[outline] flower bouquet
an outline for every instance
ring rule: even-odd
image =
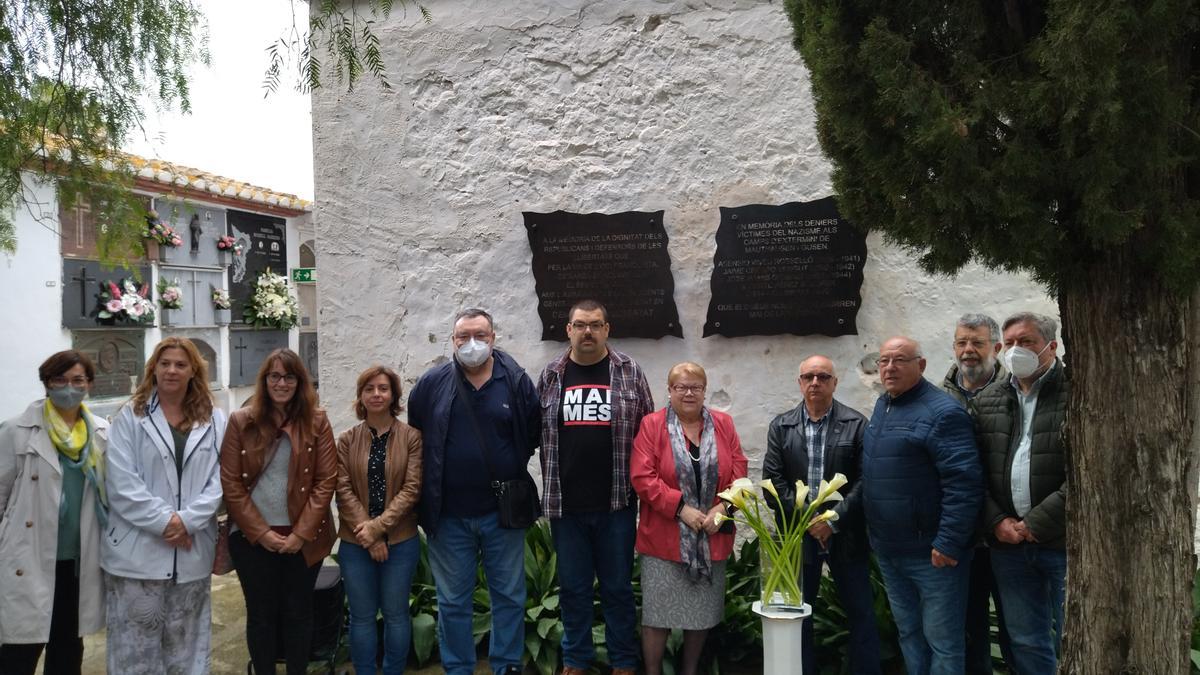
[[[213,287],[211,293],[211,299],[214,309],[215,322],[219,325],[228,325],[231,321],[231,300],[227,291],[220,288]]]
[[[763,564],[761,598],[763,606],[774,605],[800,608],[803,604],[801,574],[803,567],[803,537],[810,526],[823,521],[837,521],[837,511],[825,510],[818,515],[817,511],[822,505],[843,499],[838,490],[849,482],[843,474],[837,473],[831,481],[821,481],[816,499],[808,501],[809,489],[801,479],[795,482],[796,495],[805,499],[803,509],[784,504],[771,480],[763,480],[758,484],[763,493],[756,492],[754,483],[748,478],[740,478],[717,496],[733,508],[731,516],[717,516],[717,524],[731,519],[752,529],[757,536]],[[776,516],[771,512],[772,506],[782,511]]]
[[[182,245],[182,239],[171,226],[158,218],[158,214],[154,211],[150,211],[147,216],[147,228],[144,234],[145,237],[151,239],[161,245],[169,247],[178,247]]]
[[[178,310],[183,308],[183,293],[180,287],[178,279],[168,281],[167,279],[160,279],[157,286],[159,297],[159,305],[162,309],[171,310]]]
[[[228,251],[235,255],[241,255],[242,251],[242,245],[232,236],[226,235],[217,238],[217,248],[222,251]]]
[[[118,282],[107,281],[101,287],[101,291],[97,296],[99,304],[96,317],[102,322],[110,324],[122,321],[138,324],[148,324],[154,321],[155,314],[153,305],[149,298],[149,284],[143,284],[138,288],[132,280],[122,279]]]
[[[265,327],[286,330],[296,325],[298,321],[297,300],[290,294],[288,280],[284,277],[273,273],[268,268],[257,277],[253,292],[243,311],[243,317],[246,323],[255,327]]]

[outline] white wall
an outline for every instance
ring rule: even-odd
[[[498,342],[535,376],[564,346],[541,341],[529,248],[520,211],[611,212],[664,209],[684,340],[626,340],[615,344],[645,366],[659,405],[665,404],[665,372],[679,360],[695,360],[709,369],[709,401],[732,412],[748,450],[760,455],[770,417],[797,404],[796,366],[806,354],[830,354],[842,372],[838,397],[868,413],[876,395],[856,364],[890,334],[907,333],[923,342],[930,357],[929,378],[939,381],[950,363],[953,323],[965,311],[987,311],[1000,320],[1010,312],[1027,309],[1058,315],[1054,303],[1026,278],[969,268],[956,279],[931,278],[919,272],[911,257],[871,235],[857,336],[702,338],[720,206],[812,200],[831,194],[830,165],[819,152],[808,74],[791,45],[791,30],[780,4],[746,0],[713,6],[704,2],[560,0],[496,3],[479,0],[435,0],[424,3],[435,17],[430,25],[398,12],[379,29],[393,91],[368,83],[350,93],[328,86],[313,93],[316,202],[322,317],[321,357],[322,397],[338,429],[347,426],[356,373],[373,361],[395,365],[409,384],[448,352],[449,321],[457,309],[474,304],[490,308],[497,318]]]

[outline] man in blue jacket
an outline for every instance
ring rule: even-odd
[[[521,673],[526,592],[524,566],[524,529],[506,529],[499,526],[497,497],[491,483],[517,479],[526,474],[526,464],[540,442],[540,406],[532,381],[516,361],[493,347],[495,336],[491,315],[480,309],[467,309],[456,315],[452,336],[455,358],[426,372],[411,391],[408,403],[408,423],[423,433],[423,483],[417,516],[427,536],[431,569],[435,578],[439,613],[439,648],[443,667],[449,675],[471,675],[477,663],[471,625],[477,566],[482,558],[491,602],[492,617],[489,660],[494,673]]]
[[[982,500],[983,481],[972,421],[963,406],[923,377],[926,364],[918,343],[906,337],[894,337],[882,343],[877,366],[885,392],[878,400],[864,438],[863,469],[863,498],[870,542],[876,552],[899,635],[907,670],[912,675],[961,675],[964,671],[964,627],[971,552]]]

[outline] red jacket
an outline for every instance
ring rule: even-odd
[[[680,490],[666,422],[666,407],[643,418],[633,445],[630,472],[632,484],[641,501],[635,548],[641,553],[667,560],[680,562],[679,524],[675,516],[682,494]],[[723,491],[736,479],[747,475],[748,461],[744,454],[731,416],[709,409],[713,420],[718,460],[718,492]],[[718,533],[709,535],[711,559],[715,561],[726,560],[732,552],[734,535]],[[715,497],[709,508],[719,501]]]

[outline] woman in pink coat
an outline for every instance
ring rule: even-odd
[[[703,406],[707,377],[701,365],[685,362],[672,367],[668,374],[669,406],[645,417],[634,441],[631,463],[631,480],[641,502],[635,549],[641,554],[642,618],[642,645],[647,675],[659,675],[669,630],[680,627],[685,632],[681,675],[695,675],[707,631],[719,622],[723,614],[726,561],[732,552],[734,536],[731,521],[723,528],[716,523],[716,515],[725,513],[725,505],[715,496],[738,478],[746,476],[748,464],[730,416]]]

